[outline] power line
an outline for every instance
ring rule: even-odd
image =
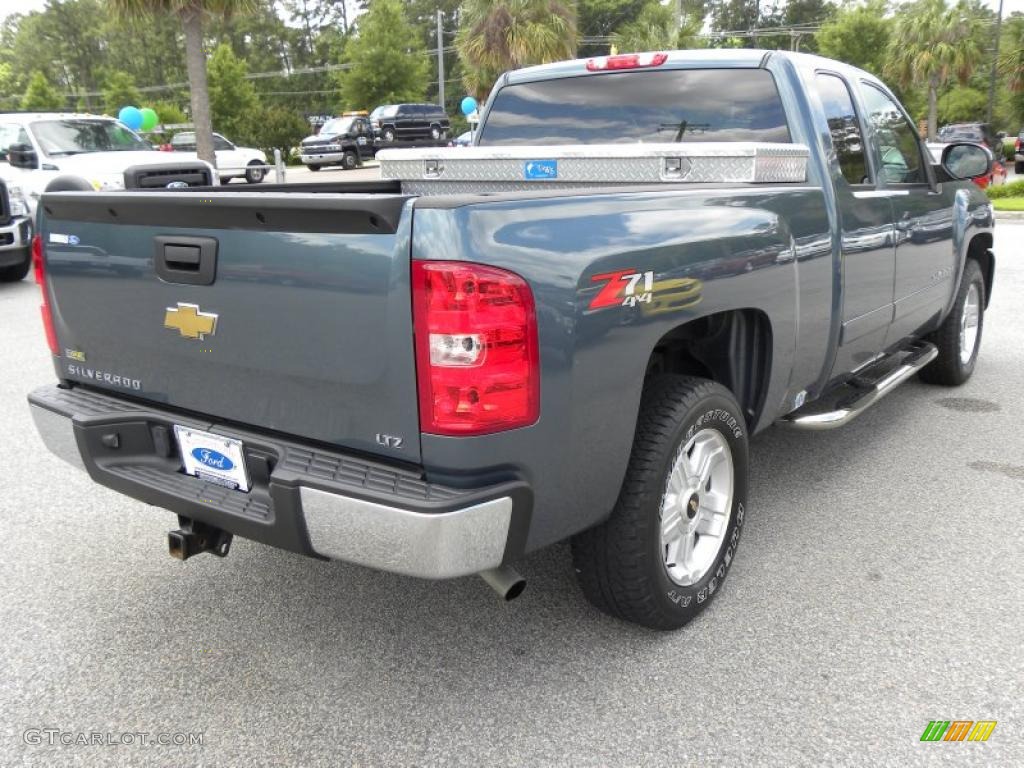
[[[243,79],[249,80],[268,79],[276,77],[286,78],[303,75],[328,73],[347,70],[353,67],[353,63],[345,63],[341,64],[331,64],[289,69],[244,74]],[[158,85],[141,86],[134,89],[141,93],[149,93],[190,87],[188,82],[178,82]],[[93,91],[83,92],[79,91],[62,94],[66,97],[95,96],[102,96],[104,91]],[[437,47],[417,53],[421,55],[433,56],[437,54]],[[455,50],[454,44],[441,48],[442,53],[448,53]]]

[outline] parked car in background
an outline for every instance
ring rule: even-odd
[[[1015,171],[1018,175],[1024,174],[1024,128],[1022,128],[1017,137],[1015,143],[1015,153],[1014,157],[1015,163],[1014,165]]]
[[[237,146],[219,133],[213,133],[218,176],[222,183],[228,183],[234,178],[244,178],[249,183],[260,183],[266,175],[267,159],[265,153],[259,149]],[[176,152],[196,152],[196,141],[194,132],[182,132],[171,138],[170,149]]]
[[[301,161],[312,171],[319,171],[321,167],[339,165],[346,169],[354,169],[365,159],[372,157],[374,153],[373,136],[369,118],[363,114],[358,115],[345,115],[327,121],[317,133],[302,140],[300,148]]]
[[[449,142],[449,146],[456,147],[472,146],[472,131],[466,131]]]
[[[133,167],[139,169],[132,181],[133,186],[160,187],[182,183],[191,186],[207,186],[217,181],[208,163],[160,152],[151,144],[113,118],[81,113],[22,113],[0,113],[0,178],[23,191],[32,215],[42,192],[60,177],[66,189],[70,181],[97,190],[121,190],[129,186],[124,172]]]
[[[989,123],[959,123],[942,126],[938,132],[938,141],[943,144],[954,142],[973,142],[985,145],[996,155],[997,159],[1002,159],[1002,134],[997,134]]]
[[[440,142],[446,140],[450,129],[450,121],[442,107],[435,104],[398,104],[378,106],[369,116],[376,140],[385,145],[397,142],[410,142],[425,141]]]
[[[33,232],[28,202],[20,188],[14,185],[7,185],[0,179],[0,282],[12,282],[21,280],[26,276],[31,265],[31,240]]]

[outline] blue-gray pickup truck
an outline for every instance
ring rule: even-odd
[[[992,208],[970,179],[990,172],[991,154],[975,144],[950,144],[935,164],[891,90],[869,74],[823,58],[782,52],[733,50],[619,55],[534,67],[502,75],[487,101],[473,147],[381,152],[381,181],[180,190],[44,193],[34,254],[46,332],[59,383],[32,392],[29,405],[46,446],[105,486],[178,515],[169,550],[182,560],[201,552],[227,555],[233,535],[317,557],[430,579],[479,574],[508,599],[526,583],[511,565],[524,555],[569,537],[583,594],[610,614],[654,628],[677,628],[693,617],[719,592],[738,548],[748,507],[748,438],[774,424],[815,431],[844,425],[912,374],[938,385],[960,385],[975,368],[994,273]]]

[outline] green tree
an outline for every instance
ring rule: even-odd
[[[349,68],[340,72],[337,80],[341,93],[342,109],[372,109],[381,104],[421,100],[425,91],[428,68],[427,57],[414,31],[406,20],[400,0],[374,0],[366,13],[357,19],[355,36],[349,39],[342,50],[341,62]]]
[[[650,4],[651,0],[577,0],[578,20],[578,32],[581,42],[578,53],[581,56],[591,56],[608,54],[608,45],[604,40],[610,39],[613,34],[627,24],[636,20],[644,8]],[[596,42],[583,42],[588,39]]]
[[[63,109],[66,104],[66,98],[50,83],[42,72],[38,71],[32,75],[21,101],[21,109],[36,111],[51,111]]]
[[[654,0],[650,0],[636,18],[622,25],[611,36],[611,44],[618,53],[650,51],[698,47],[700,42],[697,36],[703,25],[703,18],[685,16],[680,20],[673,9]]]
[[[611,36],[611,43],[619,53],[662,50],[674,47],[676,19],[672,9],[657,2],[652,2],[643,7],[635,19],[620,26]]]
[[[304,137],[310,133],[310,125],[293,110],[278,106],[271,106],[262,111],[253,139],[256,146],[265,151],[272,162],[274,148],[280,149],[286,162],[292,159],[293,151]]]
[[[151,108],[157,113],[160,125],[168,125],[183,124],[188,122],[186,114],[176,103],[165,101],[151,103]]]
[[[259,101],[254,85],[245,77],[248,73],[245,63],[236,57],[228,44],[222,42],[215,50],[208,63],[210,111],[213,125],[218,131],[236,142],[248,142],[255,136],[258,122]]]
[[[846,8],[839,11],[833,20],[822,26],[815,36],[817,49],[821,55],[847,63],[881,77],[884,69],[893,23],[891,19],[885,17],[886,9],[886,0],[870,0],[866,5]]]
[[[178,18],[183,30],[185,42],[185,61],[190,87],[192,118],[195,126],[197,153],[200,158],[215,165],[216,161],[214,152],[205,56],[203,48],[203,16],[222,16],[250,11],[255,8],[255,0],[109,0],[109,6],[118,16],[148,18],[162,14],[171,14]]]
[[[1006,20],[1001,42],[1001,51],[997,65],[999,74],[1005,78],[1007,87],[1013,92],[1018,94],[1024,92],[1024,14],[1015,14]]]
[[[121,71],[115,71],[106,77],[106,84],[103,90],[103,108],[107,114],[116,116],[121,108],[127,105],[140,106],[141,99],[140,94],[131,75]]]
[[[939,122],[943,124],[975,121],[985,114],[987,103],[987,93],[973,88],[961,86],[952,89],[939,98],[937,104],[937,114]]]
[[[884,69],[886,75],[904,87],[926,87],[928,95],[928,138],[935,139],[937,131],[938,107],[938,92],[955,80],[964,84],[984,57],[977,17],[970,15],[962,4],[947,8],[944,0],[919,0],[912,4],[900,8],[887,52],[888,60]]]
[[[467,0],[463,8],[456,44],[464,69],[463,81],[469,92],[479,97],[484,97],[498,76],[506,70],[570,58],[576,54],[577,32],[575,5],[569,0]]]

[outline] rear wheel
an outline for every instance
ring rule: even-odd
[[[606,522],[573,538],[573,560],[583,592],[591,603],[613,616],[657,629],[677,629],[701,613],[722,585],[739,543],[747,494],[747,435],[741,410],[729,390],[713,382],[693,377],[669,375],[653,377],[645,388],[628,471],[614,509]]]
[[[262,182],[265,176],[265,169],[260,161],[252,161],[247,167],[245,177],[247,183],[253,184]]]
[[[27,247],[24,251],[24,258],[21,263],[5,267],[0,269],[0,282],[14,282],[19,281],[25,278],[29,271],[31,266],[31,251]]]
[[[984,322],[985,285],[979,264],[973,259],[967,259],[959,288],[952,310],[938,329],[927,338],[938,347],[939,353],[935,360],[921,371],[919,375],[927,383],[954,386],[964,383],[973,373],[979,352]]]
[[[1015,164],[1015,173],[1019,175],[1024,175],[1024,162],[1016,161]]]

